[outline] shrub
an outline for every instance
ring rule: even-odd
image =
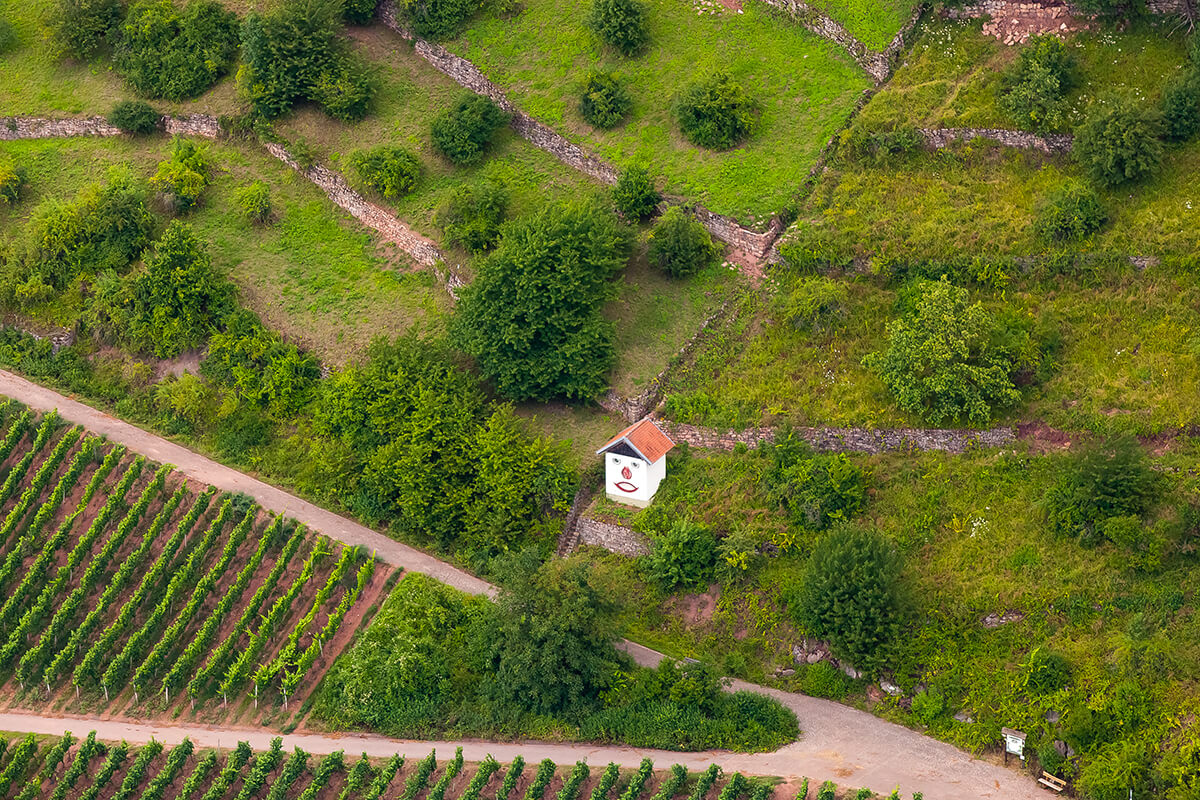
[[[1182,142],[1192,139],[1200,130],[1200,65],[1194,65],[1188,72],[1169,83],[1164,91],[1161,102],[1161,109],[1167,140]]]
[[[1143,741],[1131,738],[1112,743],[1099,750],[1082,766],[1075,786],[1087,797],[1096,800],[1124,800],[1131,795],[1140,798],[1157,796],[1152,792],[1148,792],[1150,760],[1146,745]]]
[[[215,447],[222,458],[237,463],[245,463],[254,448],[262,447],[271,441],[273,430],[271,423],[261,411],[252,406],[240,405],[231,413],[219,420],[212,434]]]
[[[800,687],[802,692],[807,695],[840,701],[846,698],[854,689],[854,683],[845,673],[824,661],[801,666],[800,681]]]
[[[297,0],[283,4],[268,14],[250,13],[242,25],[242,66],[238,74],[239,83],[257,113],[268,119],[283,115],[298,101],[313,100],[332,116],[345,121],[357,119],[365,114],[376,91],[376,83],[370,71],[352,58],[340,37],[342,4],[337,0]]]
[[[398,7],[402,20],[420,37],[431,39],[440,39],[452,37],[462,29],[463,25],[481,6],[480,0],[400,0]]]
[[[121,101],[116,104],[108,115],[107,120],[110,124],[126,133],[133,134],[147,134],[155,131],[161,119],[161,115],[151,106],[144,101],[137,100],[133,101]]]
[[[782,321],[798,330],[819,334],[830,332],[846,318],[846,306],[848,299],[848,291],[842,282],[820,276],[807,276],[794,281],[775,296],[774,305],[776,312]]]
[[[818,789],[816,800],[835,800],[836,796],[836,785],[831,781],[825,781]]]
[[[1061,654],[1034,647],[1027,657],[1023,666],[1023,682],[1025,687],[1035,693],[1045,693],[1055,691],[1066,686],[1070,679],[1070,664]]]
[[[594,127],[606,129],[613,127],[623,120],[632,107],[632,99],[617,77],[611,73],[593,70],[586,75],[580,97],[580,113],[584,120]]]
[[[59,51],[64,55],[83,60],[89,59],[98,53],[109,39],[111,32],[119,25],[124,11],[122,0],[56,0],[54,7],[47,15],[50,38]]]
[[[879,164],[887,163],[896,157],[912,153],[925,145],[925,140],[917,128],[911,125],[891,125],[887,126],[855,124],[840,134],[837,140],[837,155],[841,158],[858,161],[869,161]]]
[[[434,147],[455,165],[467,166],[478,162],[497,130],[507,122],[507,115],[489,99],[479,95],[471,94],[464,97],[452,108],[442,113],[433,121],[431,131]]]
[[[343,9],[343,18],[351,24],[362,25],[370,23],[374,18],[379,0],[344,0]]]
[[[361,182],[387,199],[395,199],[412,191],[415,187],[420,174],[420,162],[414,154],[402,147],[387,145],[382,145],[368,150],[359,150],[350,155],[349,164],[356,172]]]
[[[687,85],[675,99],[673,111],[678,124],[685,137],[695,145],[716,150],[731,148],[750,135],[759,106],[727,72],[715,72]]]
[[[877,372],[902,409],[937,424],[945,420],[968,420],[974,424],[986,424],[994,409],[1012,405],[1021,398],[1012,376],[1037,362],[1038,353],[1027,330],[1007,330],[978,303],[968,304],[968,292],[944,281],[921,283],[916,288],[915,308],[910,313],[888,324],[888,348],[884,352],[868,354],[862,364]]]
[[[651,264],[674,278],[687,277],[717,263],[722,248],[714,242],[705,227],[694,217],[686,213],[678,206],[670,207],[655,225],[649,236],[648,259]]]
[[[475,358],[481,373],[495,384],[501,396],[514,400],[563,398],[588,399],[605,389],[607,373],[615,361],[613,325],[602,314],[603,304],[614,295],[613,279],[624,266],[630,247],[630,235],[613,214],[590,204],[550,206],[534,216],[512,223],[495,250],[479,267],[475,281],[464,290],[451,328],[464,350]]]
[[[10,157],[0,157],[0,204],[12,204],[17,202],[26,180],[26,171]]]
[[[285,418],[295,414],[314,398],[321,367],[314,357],[283,341],[277,333],[267,330],[253,313],[241,308],[224,319],[224,330],[214,333],[209,340],[206,356],[201,365],[201,373],[210,380],[232,390],[238,398],[266,409],[278,417]]]
[[[1137,181],[1157,171],[1161,163],[1163,149],[1161,138],[1163,131],[1162,116],[1156,111],[1148,111],[1123,100],[1113,100],[1105,104],[1093,106],[1086,120],[1076,131],[1073,153],[1091,179],[1104,186],[1113,186],[1130,181]]]
[[[594,0],[592,8],[586,20],[587,27],[603,42],[613,47],[626,56],[632,56],[644,48],[649,39],[648,20],[648,8],[639,0]]]
[[[1058,37],[1049,34],[1032,37],[1021,50],[1018,60],[1004,75],[1000,106],[1020,125],[1041,133],[1055,129],[1065,124],[1068,109],[1065,96],[1076,83],[1076,68],[1072,54]]]
[[[805,571],[793,613],[813,634],[828,639],[835,654],[868,673],[877,671],[882,665],[900,632],[902,612],[900,581],[901,559],[893,544],[877,532],[840,526],[820,541]]]
[[[649,579],[666,592],[671,592],[677,589],[697,589],[712,582],[717,558],[717,541],[709,529],[685,519],[680,518],[674,521],[665,532],[653,534],[651,552],[643,558],[643,570]]]
[[[173,213],[186,212],[195,206],[209,180],[209,166],[206,150],[190,140],[177,137],[173,140],[171,158],[160,163],[155,175],[150,180],[150,187],[159,194],[165,206]]]
[[[181,11],[171,0],[144,0],[131,7],[122,26],[114,54],[116,68],[130,85],[143,95],[178,100],[196,96],[210,87],[227,72],[236,57],[238,44],[238,23],[236,15],[212,0],[190,0]]]
[[[1096,543],[1105,537],[1104,522],[1110,519],[1130,516],[1141,517],[1155,504],[1161,494],[1162,480],[1152,468],[1149,459],[1136,440],[1122,437],[1089,447],[1070,461],[1062,476],[1046,497],[1045,505],[1049,526],[1058,534],[1079,537],[1086,543]]]
[[[271,217],[272,209],[269,186],[260,181],[256,181],[235,190],[235,199],[243,215],[252,222],[259,224],[267,222]]]
[[[656,210],[658,204],[662,199],[649,172],[645,167],[634,165],[622,172],[613,191],[613,200],[618,211],[627,219],[641,221],[650,217]]]
[[[925,726],[930,726],[945,713],[946,705],[944,696],[936,690],[926,690],[917,693],[912,700],[911,711],[915,718]]]
[[[783,509],[793,524],[814,531],[824,530],[836,522],[849,519],[864,508],[867,491],[867,477],[845,454],[817,454],[791,430],[779,434],[771,451],[772,464],[763,477],[769,497],[775,506]]]
[[[443,230],[445,239],[448,244],[461,246],[472,253],[478,254],[492,247],[499,237],[500,226],[505,218],[509,200],[507,191],[501,182],[485,180],[476,183],[459,186],[439,208],[435,216],[435,223]]]
[[[0,18],[0,56],[15,48],[17,44],[17,36],[15,30],[9,22],[5,18]]]
[[[1077,181],[1068,181],[1051,192],[1039,209],[1033,226],[1040,236],[1050,241],[1064,241],[1080,239],[1099,230],[1107,220],[1107,213],[1097,193],[1089,187]]]

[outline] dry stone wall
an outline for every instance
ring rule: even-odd
[[[940,128],[938,129],[918,129],[929,148],[941,149],[956,141],[968,141],[978,138],[994,141],[1004,146],[1015,148],[1034,149],[1053,154],[1069,153],[1073,144],[1073,137],[1068,134],[1050,134],[1043,136],[1027,132],[1003,129],[983,128]]]
[[[955,429],[876,429],[854,428],[795,428],[793,431],[819,451],[877,453],[894,450],[938,451],[961,454],[970,446],[995,447],[1009,445],[1016,441],[1016,431],[1011,428],[996,428],[979,431]],[[686,442],[692,447],[729,451],[740,445],[753,446],[774,440],[776,429],[763,427],[736,431],[727,431],[705,428],[658,419],[659,426],[676,442]]]
[[[577,544],[597,546],[622,555],[637,556],[649,554],[649,547],[647,538],[629,528],[584,517],[576,522]]]
[[[614,185],[620,175],[616,166],[587,151],[519,109],[500,88],[490,81],[476,65],[436,44],[414,36],[399,19],[395,0],[382,0],[376,12],[383,23],[403,38],[412,41],[416,53],[463,87],[491,99],[500,108],[511,114],[510,124],[516,133],[565,164],[606,185]],[[688,203],[683,198],[669,198],[670,202],[688,205],[711,234],[735,248],[755,257],[765,254],[784,227],[777,218],[773,218],[766,231],[758,231],[742,226],[734,219]]]
[[[116,136],[122,133],[119,129],[111,125],[102,117],[91,117],[79,119],[53,119],[22,117],[7,117],[0,120],[0,140],[40,139],[45,138],[65,138],[87,136]]]

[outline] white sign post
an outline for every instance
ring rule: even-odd
[[[1024,755],[1025,743],[1027,734],[1023,732],[1007,728],[1002,728],[1002,732],[1005,742],[1005,764],[1010,753],[1018,756],[1023,762],[1025,758]]]

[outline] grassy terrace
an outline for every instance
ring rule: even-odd
[[[1017,59],[1018,47],[1004,47],[998,40],[981,32],[982,20],[951,21],[928,17],[918,27],[919,35],[902,66],[859,116],[863,124],[904,123],[927,127],[1016,127],[998,107],[1003,70]],[[1075,112],[1068,128],[1076,122],[1089,101],[1110,92],[1126,93],[1146,101],[1156,100],[1168,78],[1186,62],[1185,41],[1182,30],[1164,18],[1136,22],[1130,30],[1118,34],[1106,29],[1075,33],[1068,39],[1079,68],[1080,84],[1067,96]]]
[[[1000,424],[1029,419],[1064,429],[1151,434],[1176,431],[1200,424],[1193,390],[1200,380],[1200,296],[1190,275],[1152,269],[1142,273],[1129,269],[1124,275],[1098,283],[1065,279],[1047,285],[1011,286],[1003,293],[979,292],[978,299],[995,310],[1006,305],[1036,319],[1062,337],[1053,374],[1044,384],[1026,388],[1022,404],[995,419]],[[879,378],[860,364],[865,354],[885,347],[887,322],[896,315],[897,293],[864,279],[850,282],[847,321],[835,332],[819,335],[798,331],[764,313],[729,349],[674,386],[669,394],[669,413],[681,421],[727,426],[787,421],[799,425],[921,426],[919,419],[899,411]]]
[[[884,50],[912,15],[917,5],[916,0],[810,0],[807,4],[821,11],[844,26],[847,30],[869,48],[878,51]]]
[[[602,47],[583,25],[588,0],[529,0],[520,14],[509,19],[479,17],[460,38],[446,43],[451,50],[473,61],[526,112],[619,165],[643,161],[664,177],[667,191],[699,201],[714,211],[735,216],[745,223],[761,222],[782,208],[808,171],[819,150],[844,119],[869,80],[845,52],[755,2],[746,5],[743,12],[701,13],[685,0],[651,0],[651,42],[644,55],[627,60]],[[725,153],[710,152],[694,147],[679,135],[669,110],[673,95],[695,72],[718,67],[726,69],[763,105],[758,130],[745,144]],[[624,78],[635,100],[631,118],[610,132],[592,130],[578,115],[578,87],[588,69],[596,67],[612,68]]]

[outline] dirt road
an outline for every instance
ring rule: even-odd
[[[831,779],[844,786],[866,786],[886,797],[898,784],[906,794],[921,790],[927,800],[972,800],[977,797],[1023,800],[1046,797],[1027,775],[976,758],[953,747],[858,710],[825,700],[735,681],[733,688],[757,692],[778,699],[796,712],[804,738],[771,754],[702,753],[680,754],[581,744],[456,742],[409,742],[356,734],[293,734],[284,739],[317,755],[340,749],[377,755],[419,754],[434,746],[449,753],[461,743],[468,759],[477,760],[489,752],[504,761],[520,751],[529,762],[548,757],[565,764],[586,757],[593,764],[611,761],[635,767],[645,754],[661,764],[680,763],[693,768],[717,762],[726,770],[785,777],[807,775],[817,780]],[[0,369],[0,392],[42,412],[57,409],[61,416],[159,462],[174,464],[183,474],[221,489],[247,493],[268,509],[291,516],[318,532],[347,544],[361,544],[375,551],[381,559],[409,570],[425,573],[466,592],[493,594],[495,587],[431,556],[111,416]],[[143,724],[106,719],[65,718],[18,713],[0,713],[0,730],[49,733],[97,731],[106,738],[143,742],[153,736],[168,744],[188,736],[201,746],[226,746],[240,739],[265,748],[274,734],[262,730]],[[621,645],[639,664],[654,665],[664,656],[633,642]]]

